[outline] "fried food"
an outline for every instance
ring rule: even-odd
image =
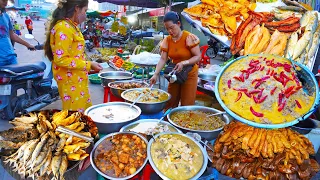
[[[289,128],[277,129],[262,129],[252,127],[242,135],[237,136],[236,133],[243,133],[237,129],[243,129],[250,126],[237,122],[232,122],[226,126],[223,132],[218,137],[214,145],[214,153],[208,153],[213,162],[212,166],[218,170],[222,174],[238,179],[242,178],[253,179],[274,179],[274,177],[279,177],[283,175],[285,177],[295,177],[295,179],[310,179],[314,174],[320,170],[319,165],[316,161],[308,158],[310,154],[307,149],[313,149],[311,142],[306,138]],[[219,140],[231,131],[232,137],[239,137],[234,139],[230,145],[226,145],[226,142],[222,142]],[[250,144],[247,146],[243,144]],[[316,152],[310,151],[314,154]]]
[[[264,53],[269,54],[277,55],[282,56],[284,55],[284,53],[287,43],[288,39],[286,35],[285,34],[280,32],[277,30],[275,30],[272,35],[270,41],[270,42],[267,47]]]

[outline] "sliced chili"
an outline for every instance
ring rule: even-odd
[[[263,71],[265,67],[263,65],[260,69],[260,71]]]
[[[286,104],[286,99],[285,101],[281,103],[282,104],[278,107],[278,111],[281,112],[285,106]]]
[[[233,88],[234,90],[243,92],[247,92],[249,90],[245,88]]]
[[[240,100],[242,96],[242,93],[240,92],[238,92],[238,95],[235,101],[236,102]]]
[[[284,95],[283,93],[279,93],[278,98],[278,106],[280,106],[282,102]]]
[[[230,90],[231,86],[231,80],[228,80],[227,85],[228,83],[228,87]]]
[[[288,98],[292,95],[298,91],[292,90],[294,91],[292,91],[284,96],[286,97],[287,98]]]
[[[244,81],[244,74],[243,73],[238,77],[240,78],[243,83]]]
[[[298,86],[294,89],[297,91],[300,90],[303,86]]]
[[[284,94],[287,94],[291,92],[294,88],[294,86],[291,86],[287,88],[284,92]]]
[[[274,70],[272,70],[270,74],[270,76],[273,76],[274,74]]]
[[[251,105],[250,109],[251,113],[257,117],[263,117],[264,116],[263,113],[256,112],[252,107]]]
[[[268,95],[265,96],[258,100],[260,101],[257,103],[261,103],[265,101]]]
[[[266,76],[267,75],[271,74],[270,73],[270,68],[269,70],[268,68]]]
[[[257,105],[259,103],[259,99],[255,96],[253,96],[254,101]]]
[[[263,83],[267,81],[265,81],[259,81],[255,86],[254,88],[256,89]]]
[[[250,91],[249,94],[255,94],[261,92],[261,90],[257,89]]]
[[[258,95],[259,100],[262,96],[264,89],[261,89]]]
[[[233,78],[239,81],[242,81],[240,77],[236,76],[233,77]]]
[[[250,98],[252,97],[251,94],[247,93],[249,92],[244,92],[247,97]]]
[[[277,88],[278,87],[275,87],[271,90],[270,94],[273,95],[275,91]]]
[[[297,107],[301,109],[302,107],[298,100],[295,100],[295,101],[297,105]]]

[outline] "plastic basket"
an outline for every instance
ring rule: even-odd
[[[92,74],[88,76],[89,80],[92,84],[101,84],[101,78],[97,75],[99,74]]]

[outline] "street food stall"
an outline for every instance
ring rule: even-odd
[[[149,68],[152,73],[152,67],[156,65],[160,54],[143,52],[133,56],[120,48],[101,48],[89,58],[108,62],[113,71],[100,72],[94,79],[105,88],[104,103],[91,106],[83,113],[57,110],[33,112],[16,118],[10,122],[14,127],[1,133],[0,147],[3,149],[1,159],[8,172],[18,179],[23,179],[28,177],[39,178],[68,179],[68,172],[79,164],[84,169],[90,164],[99,175],[98,179],[257,179],[320,179],[320,164],[319,134],[311,137],[312,132],[320,132],[319,120],[314,119],[313,113],[318,110],[320,101],[319,86],[315,76],[311,71],[316,60],[319,43],[320,26],[317,12],[309,10],[298,3],[291,1],[277,1],[270,3],[253,3],[249,1],[235,1],[203,0],[200,4],[185,9],[183,15],[191,24],[229,46],[234,58],[222,65],[210,65],[199,69],[199,84],[204,92],[213,95],[223,110],[201,106],[182,106],[164,111],[165,105],[172,96],[167,92],[149,85],[142,74],[142,80],[134,74],[136,66]]]

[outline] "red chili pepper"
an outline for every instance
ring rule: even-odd
[[[297,107],[301,109],[302,107],[298,100],[295,100],[295,101],[297,105]]]
[[[257,105],[259,103],[259,99],[255,96],[253,96],[254,101]]]
[[[248,73],[248,70],[240,70],[240,72],[244,73]]]
[[[238,77],[240,78],[243,83],[244,81],[244,74],[243,73]]]
[[[253,69],[252,69],[249,71],[250,73],[251,74],[255,72],[256,71],[254,67]]]
[[[285,88],[286,84],[291,80],[287,79],[282,81],[284,82],[282,83]]]
[[[244,92],[247,97],[250,98],[252,97],[251,94],[247,93],[249,92]]]
[[[260,79],[262,80],[263,81],[264,81],[270,78],[270,76],[266,76]]]
[[[284,96],[286,97],[287,98],[288,98],[292,95],[298,91],[292,90],[294,91],[292,91]]]
[[[259,81],[255,86],[254,88],[256,89],[263,83],[267,81],[265,81]]]
[[[294,86],[291,86],[287,88],[284,92],[284,94],[287,94],[291,92],[294,88]]]
[[[266,65],[269,66],[270,66],[271,61],[267,60],[269,61],[266,61]]]
[[[235,101],[235,102],[239,101],[242,96],[242,93],[240,92],[238,92],[238,95]]]
[[[283,67],[285,65],[281,64],[283,63],[277,62],[277,66],[279,67]]]
[[[230,90],[231,86],[231,80],[228,80],[227,85],[228,83],[228,87]]]
[[[273,63],[271,66],[274,68],[277,68],[278,67],[277,63]]]
[[[300,86],[300,82],[298,78],[296,77],[294,72],[291,72],[292,78],[296,83],[297,86]]]
[[[261,71],[263,71],[265,67],[263,65],[260,70]]]
[[[233,77],[233,78],[239,81],[242,81],[240,77],[236,76]]]
[[[245,79],[248,79],[250,74],[249,72],[245,74]]]
[[[254,60],[254,63],[260,63],[260,61],[258,60]]]
[[[257,90],[253,90],[248,93],[250,94],[255,94],[261,92],[261,90],[255,89]]]
[[[256,72],[257,70],[258,72],[261,67],[261,65],[257,66],[255,68]]]
[[[281,112],[285,106],[286,104],[286,99],[285,101],[281,103],[282,104],[278,107],[278,111]]]
[[[245,88],[233,88],[234,90],[243,92],[247,92],[249,90]]]
[[[273,76],[274,74],[274,70],[272,70],[270,74],[270,76]]]
[[[261,103],[265,101],[268,95],[265,96],[260,99],[259,98],[259,103]]]
[[[297,86],[295,90],[297,91],[301,89],[303,86]]]
[[[275,87],[271,90],[270,94],[273,95],[275,91],[277,88],[278,87]]]
[[[282,102],[284,95],[283,93],[279,93],[278,98],[278,106],[280,106]]]
[[[264,89],[261,89],[258,95],[258,99],[260,99],[262,96]]]
[[[270,68],[269,70],[268,68],[266,76],[267,75],[271,74],[270,73]]]
[[[292,66],[286,63],[283,65],[285,71],[287,72],[291,72],[291,68]]]
[[[252,107],[251,105],[250,110],[254,116],[255,115],[257,117],[263,117],[264,116],[263,113],[256,112]]]
[[[276,79],[278,82],[283,83],[280,78],[275,75],[273,75],[274,79]]]

